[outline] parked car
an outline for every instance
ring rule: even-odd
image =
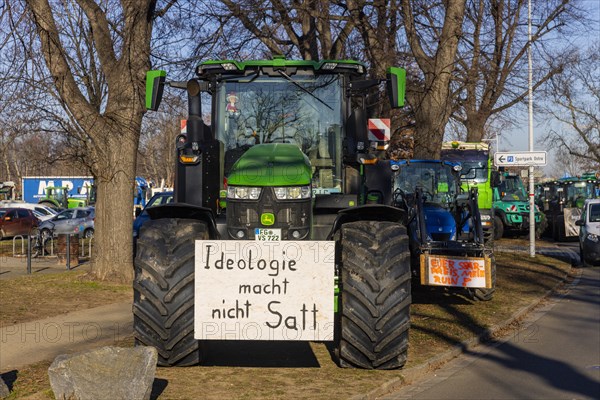
[[[141,226],[150,219],[150,218],[147,212],[149,208],[173,202],[173,198],[174,192],[170,191],[168,192],[164,192],[156,193],[147,203],[142,212],[138,215],[134,221],[133,226],[133,236],[135,240],[139,233]]]
[[[39,224],[39,230],[42,237],[44,239],[61,234],[77,234],[82,237],[89,238],[93,236],[94,232],[94,225],[95,211],[94,207],[81,207],[77,208],[67,209],[60,212],[52,218]]]
[[[589,266],[595,264],[600,264],[600,199],[587,199],[584,204],[583,209],[582,218],[576,221],[576,225],[580,227],[579,235],[580,253],[582,264],[585,266]]]
[[[4,208],[0,210],[0,240],[20,235],[27,235],[40,224],[39,220],[34,214],[32,210],[21,208]]]
[[[28,203],[21,201],[14,201],[4,201],[0,202],[0,206],[2,207],[25,208],[33,211],[37,218],[43,221],[50,219],[57,214],[56,210],[44,205],[40,204]]]

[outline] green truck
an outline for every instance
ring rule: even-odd
[[[472,188],[477,188],[478,194],[478,204],[481,215],[481,220],[485,242],[487,242],[494,238],[494,219],[493,210],[494,192],[493,187],[497,182],[497,174],[494,175],[489,151],[489,147],[488,143],[451,141],[442,143],[441,160],[460,163],[462,167],[460,179],[463,190],[467,192]]]
[[[527,192],[520,176],[503,171],[499,173],[499,182],[493,189],[494,194],[493,199],[494,221],[494,238],[499,239],[507,232],[519,234],[528,233],[529,229],[530,207]],[[539,238],[543,229],[544,216],[536,205],[535,214],[536,237]]]

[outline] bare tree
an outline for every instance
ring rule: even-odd
[[[348,18],[344,3],[331,1],[299,0],[290,1],[280,0],[261,1],[257,0],[246,0],[242,1],[222,0],[228,11],[229,16],[240,22],[253,37],[263,43],[272,54],[297,55],[306,60],[337,59],[344,53],[347,38],[354,29],[354,22]]]
[[[420,85],[409,85],[407,99],[414,113],[416,134],[415,139],[415,158],[438,158],[440,154],[445,128],[453,109],[452,93],[450,86],[454,69],[454,63],[462,30],[465,8],[465,0],[451,0],[433,3],[429,1],[411,0],[402,0],[402,9],[406,38],[415,61],[421,73]]]
[[[485,136],[491,116],[503,112],[525,100],[528,94],[527,59],[529,44],[527,37],[527,0],[473,0],[468,2],[464,27],[457,58],[457,68],[455,73],[456,95],[456,110],[452,117],[464,125],[467,141],[481,141]],[[533,14],[535,18],[531,41],[535,55],[535,73],[533,87],[536,90],[554,76],[561,73],[565,65],[571,61],[568,47],[556,39],[556,35],[566,34],[578,17],[576,8],[570,0],[534,1]],[[547,41],[552,39],[552,46],[548,46]]]
[[[559,127],[551,128],[545,138],[550,146],[576,160],[580,170],[599,171],[600,167],[600,42],[595,42],[588,50],[587,54],[582,55],[573,63],[567,66],[565,73],[552,79],[552,100],[545,106],[545,111],[560,123]]]
[[[138,154],[138,174],[158,184],[164,179],[165,187],[173,187],[174,183],[175,167],[177,161],[174,146],[176,136],[181,133],[181,120],[186,118],[183,112],[187,107],[181,97],[177,97],[170,93],[166,93],[162,101],[161,111],[154,113],[148,113],[144,121]]]
[[[131,281],[133,276],[131,243],[133,182],[135,175],[136,157],[142,119],[145,111],[144,102],[145,71],[150,68],[150,42],[157,0],[107,0],[100,3],[89,0],[76,0],[72,2],[41,0],[25,0],[23,14],[17,15],[19,1],[13,4],[13,21],[32,21],[35,27],[36,42],[23,44],[39,48],[45,64],[36,66],[41,73],[51,77],[54,87],[53,91],[64,114],[61,127],[77,140],[98,185],[95,244],[97,249],[92,262],[93,273],[101,279]],[[35,57],[30,57],[28,62],[35,63]]]

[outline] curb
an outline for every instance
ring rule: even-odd
[[[581,276],[582,272],[581,268],[572,267],[570,271],[565,276],[563,280],[550,289],[533,303],[523,307],[506,320],[490,327],[480,334],[465,340],[444,353],[430,358],[420,365],[403,370],[401,377],[397,377],[366,393],[353,396],[351,400],[375,400],[381,397],[388,395],[401,388],[415,383],[427,376],[430,372],[435,371],[443,365],[480,344],[484,343],[494,336],[514,323],[519,321],[555,294],[560,287],[566,284],[569,286],[577,284]],[[570,277],[574,277],[571,282],[568,281]],[[559,294],[558,299],[564,296]]]

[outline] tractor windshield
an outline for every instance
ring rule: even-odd
[[[66,194],[67,190],[65,188],[57,187],[55,188],[48,188],[48,197],[56,200],[61,205],[65,203],[66,201]]]
[[[465,149],[442,149],[442,159],[445,160],[455,162],[460,162],[462,167],[461,174],[461,180],[465,180],[474,183],[482,183],[487,182],[488,178],[489,158],[489,152],[483,150]]]
[[[583,207],[583,201],[588,198],[594,198],[595,194],[595,188],[593,183],[585,182],[571,182],[566,185],[566,201],[574,206],[579,207]]]
[[[452,166],[439,162],[413,162],[401,165],[395,176],[394,183],[394,187],[396,191],[402,194],[410,194],[415,192],[417,188],[421,188],[426,197],[426,201],[435,203],[446,204],[451,203],[460,190],[459,184],[452,170]]]
[[[522,182],[520,177],[513,176],[509,176],[499,185],[498,189],[502,194],[502,201],[527,201],[527,196]]]
[[[313,169],[327,168],[331,173],[314,175],[325,177],[325,181],[317,183],[317,187],[333,192],[341,190],[341,175],[342,79],[337,75],[315,75],[311,73],[290,75],[282,73],[281,76],[258,75],[221,81],[215,97],[215,127],[217,139],[223,143],[225,152],[224,170],[227,175],[232,165],[248,148],[257,144],[270,143],[289,143],[296,144],[310,158]]]

